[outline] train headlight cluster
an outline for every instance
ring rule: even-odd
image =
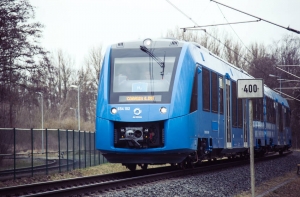
[[[161,107],[160,110],[161,113],[164,114],[168,111],[167,110],[165,107]]]
[[[111,112],[112,114],[116,114],[117,112],[117,110],[114,106],[112,109],[111,107]]]

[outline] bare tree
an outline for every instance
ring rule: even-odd
[[[19,1],[21,0],[2,0],[0,3],[0,92],[3,92],[0,96],[0,102],[4,104],[2,109],[9,109],[3,114],[7,113],[9,125],[11,127],[15,126],[14,119],[15,113],[17,109],[16,106],[19,101],[19,86],[24,86],[24,81],[28,81],[30,85],[35,76],[35,73],[43,74],[43,67],[40,67],[36,60],[36,59],[43,58],[46,54],[45,50],[40,46],[38,41],[41,36],[41,31],[42,25],[39,23],[32,23],[31,21],[34,17],[34,10],[27,0]],[[2,120],[0,124],[3,124]]]
[[[71,68],[74,64],[74,60],[68,55],[60,50],[59,49],[56,55],[56,61],[58,68],[59,75],[58,80],[59,80],[58,83],[59,94],[60,98],[63,97],[63,100],[66,100],[68,88],[69,85],[70,87],[70,83],[72,72],[74,72]]]
[[[245,53],[240,43],[238,42],[234,42],[233,39],[227,36],[225,36],[224,41],[223,54],[224,58],[230,63],[240,68],[245,69],[245,58],[244,60]]]
[[[96,48],[93,48],[90,50],[88,59],[86,61],[86,65],[92,68],[94,70],[90,72],[92,76],[94,82],[95,80],[95,85],[97,88],[99,81],[99,80],[102,64],[103,59],[102,50],[102,45],[101,45]]]

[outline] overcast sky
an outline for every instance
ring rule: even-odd
[[[199,25],[206,25],[217,24],[226,22],[225,18],[230,22],[235,22],[257,20],[254,18],[217,4],[209,0],[170,0],[170,2],[180,9],[184,14],[173,7],[168,1],[162,0],[153,0],[149,1],[141,0],[30,0],[31,4],[36,7],[36,20],[42,23],[45,27],[43,31],[42,45],[49,51],[54,51],[61,49],[68,54],[75,60],[76,68],[83,66],[84,58],[87,57],[89,50],[102,44],[104,48],[111,44],[130,40],[163,37],[166,35],[167,30],[172,30],[176,27],[188,27],[196,25],[184,15],[188,16]],[[276,23],[285,27],[290,27],[300,31],[300,0],[216,0],[219,2],[272,22]],[[239,38],[247,45],[254,42],[270,44],[274,41],[281,39],[283,35],[288,34],[299,35],[265,22],[259,22],[257,23],[250,23],[227,26],[221,26],[217,27],[219,33],[226,32],[235,40],[239,40]],[[205,28],[209,33],[212,28]]]

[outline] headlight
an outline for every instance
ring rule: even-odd
[[[111,107],[111,112],[112,114],[116,114],[117,113],[117,109],[113,107],[112,109]]]
[[[168,110],[164,107],[161,107],[160,110],[161,113],[165,114],[167,111]]]
[[[151,45],[152,41],[150,38],[148,38],[143,41],[144,46],[146,46],[146,47]]]

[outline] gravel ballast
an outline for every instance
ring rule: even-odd
[[[176,196],[210,196],[221,197],[236,196],[246,191],[251,191],[250,174],[250,165],[227,169],[226,169],[215,172],[211,172],[190,176],[183,177],[151,183],[141,186],[137,186],[123,190],[108,192],[99,196],[110,196],[117,197],[130,196],[134,197],[145,196],[158,196],[163,197]],[[271,179],[285,175],[286,173],[293,172],[296,174],[297,167],[297,163],[300,163],[300,152],[294,152],[291,154],[274,160],[263,162],[255,163],[255,171],[256,187]]]

